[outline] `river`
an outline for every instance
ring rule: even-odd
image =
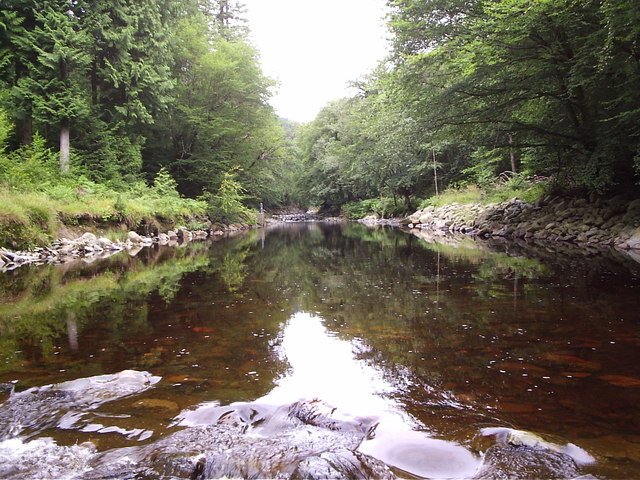
[[[382,462],[396,475],[407,478],[464,477],[493,478],[531,478],[549,471],[524,457],[543,450],[572,465],[562,476],[592,475],[601,478],[640,478],[640,263],[617,251],[561,250],[548,246],[485,242],[468,238],[437,237],[424,239],[396,229],[349,224],[310,223],[285,225],[177,248],[153,247],[132,257],[124,253],[96,263],[21,268],[0,277],[0,478],[107,478],[98,465],[128,465],[108,478],[172,478],[176,471],[136,470],[136,462],[158,457],[172,440],[183,442],[182,431],[222,421],[230,410],[241,420],[245,408],[271,419],[277,407],[315,398],[343,413],[339,425],[367,425],[357,451]],[[298,419],[285,438],[277,428],[257,430],[251,435],[273,442],[290,442]],[[290,465],[279,464],[260,474],[285,477]],[[494,457],[492,470],[482,470],[489,453]],[[216,476],[210,460],[205,475]]]

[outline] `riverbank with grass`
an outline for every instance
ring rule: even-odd
[[[83,187],[68,187],[60,186],[42,191],[29,191],[0,187],[0,246],[12,249],[30,249],[49,245],[53,240],[64,237],[72,237],[88,231],[116,240],[123,238],[132,230],[148,234],[161,232],[181,225],[191,229],[201,229],[205,227],[207,206],[206,202],[181,198],[177,195],[161,195],[152,188],[140,185],[127,191],[115,191],[100,185],[87,182]]]

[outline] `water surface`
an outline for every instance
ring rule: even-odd
[[[18,438],[31,441],[47,437],[66,447],[90,441],[101,451],[151,442],[177,429],[176,420],[185,412],[239,402],[291,403],[301,398],[317,398],[354,415],[376,415],[382,419],[377,443],[365,444],[364,450],[417,475],[470,476],[475,462],[492,441],[480,434],[484,428],[507,427],[534,432],[560,445],[573,443],[597,461],[582,467],[582,472],[608,478],[640,478],[640,363],[640,265],[622,253],[600,251],[560,251],[548,247],[418,238],[406,232],[358,225],[295,224],[181,248],[150,248],[133,257],[123,254],[99,263],[19,269],[0,276],[0,382],[5,384],[2,400],[29,388],[129,370],[143,371],[160,380],[134,395],[121,396],[57,423],[35,422],[22,430]],[[440,472],[402,464],[404,455],[416,456],[412,434],[428,440],[435,451],[443,445],[463,447],[470,457],[456,456],[458,468]],[[404,453],[390,451],[389,442],[405,445]]]

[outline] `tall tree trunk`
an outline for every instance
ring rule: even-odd
[[[67,329],[69,346],[72,351],[77,351],[79,347],[78,336],[78,331],[76,318],[76,314],[73,312],[67,312]]]
[[[29,113],[21,122],[21,138],[22,144],[27,145],[31,145],[33,138],[33,121],[32,117]]]
[[[437,166],[435,149],[432,149],[433,168],[434,176],[435,191],[436,197],[439,196],[438,182],[437,171]]]
[[[70,119],[65,119],[61,121],[60,132],[60,169],[63,174],[69,173],[70,140]]]
[[[514,152],[512,144],[513,144],[513,137],[511,133],[509,133],[508,136],[510,158],[511,166],[511,170],[514,174],[517,173],[517,168],[515,156],[515,152]]]

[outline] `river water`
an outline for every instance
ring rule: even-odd
[[[95,263],[23,268],[0,275],[0,478],[49,477],[85,478],[95,456],[111,452],[111,460],[196,424],[216,409],[234,404],[287,405],[302,399],[318,399],[350,416],[376,419],[377,433],[366,438],[359,451],[385,462],[397,475],[414,478],[475,476],[486,452],[502,432],[531,432],[574,459],[578,468],[566,476],[591,475],[600,478],[640,478],[640,262],[614,251],[569,250],[512,243],[489,243],[467,238],[421,238],[406,231],[357,224],[287,224],[209,243],[195,243],[181,248],[147,248],[134,257],[123,254]],[[515,460],[509,468],[510,478],[529,478],[541,472]]]

